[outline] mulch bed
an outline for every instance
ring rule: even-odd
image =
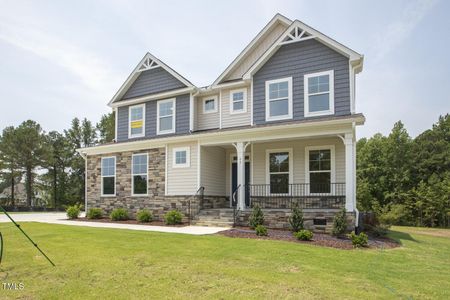
[[[246,238],[268,240],[279,240],[321,246],[348,250],[350,249],[354,249],[351,240],[347,238],[338,238],[329,234],[321,233],[314,233],[313,240],[311,241],[301,241],[294,237],[291,231],[284,230],[268,229],[268,236],[257,236],[254,230],[247,227],[239,227],[223,231],[217,234],[234,238]],[[378,249],[381,248],[392,248],[401,246],[396,241],[382,236],[382,238],[369,236],[369,244],[368,248]]]
[[[188,226],[190,225],[186,222],[181,224],[173,225],[168,225],[164,223],[166,222],[156,220],[146,223],[142,223],[132,219],[123,221],[113,221],[108,218],[94,219],[89,219],[85,217],[81,217],[83,218],[71,219],[69,220],[72,221],[81,221],[105,223],[126,224],[138,225],[155,226],[177,227],[183,227]]]

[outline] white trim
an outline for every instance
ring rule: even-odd
[[[170,91],[164,92],[156,94],[142,96],[120,101],[112,104],[109,106],[114,108],[117,107],[127,106],[131,105],[144,103],[150,101],[158,100],[163,99],[172,98],[175,96],[189,93],[197,91],[195,87],[188,87],[190,88],[186,88]]]
[[[254,124],[253,107],[253,98],[254,100],[253,93],[254,95],[253,88],[253,77],[252,77],[250,85],[250,125],[253,126]]]
[[[142,104],[136,105],[128,107],[128,139],[131,139],[145,136],[145,122],[146,104],[144,103]],[[142,133],[133,135],[131,132],[131,110],[134,108],[138,108],[141,107],[142,109]],[[133,120],[136,121],[140,121],[138,120]]]
[[[276,121],[281,120],[292,119],[293,117],[293,86],[292,77],[287,77],[285,78],[276,79],[272,80],[269,80],[265,82],[265,120],[268,121]],[[279,99],[283,99],[285,98],[270,99],[269,96],[269,88],[270,84],[284,82],[288,81],[288,113],[287,115],[277,116],[270,116],[270,101],[274,101]]]
[[[250,162],[251,160],[250,169],[250,173],[251,171],[250,178],[250,184],[253,184],[254,181],[253,180],[254,177],[253,172],[254,170],[253,163],[252,163],[254,159],[254,143],[251,143]]]
[[[218,100],[219,108],[219,129],[222,129],[222,90],[220,90],[219,93],[219,102]]]
[[[252,66],[242,77],[245,81],[251,79],[252,75],[256,73],[282,45],[282,44],[285,39],[292,31],[294,29],[298,27],[307,32],[315,39],[320,42],[334,50],[349,58],[350,61],[361,61],[361,69],[363,57],[362,55],[343,45],[320,32],[307,25],[303,23],[296,19],[285,31],[272,45]],[[303,39],[298,40],[301,42]]]
[[[217,95],[213,95],[211,96],[206,96],[202,98],[202,109],[203,107],[202,113],[204,114],[217,113],[218,111],[218,97]],[[208,101],[209,100],[214,100],[214,109],[212,110],[206,111],[205,107],[206,105],[206,101]]]
[[[335,145],[321,145],[319,146],[309,146],[305,147],[305,183],[308,184],[310,183],[309,159],[309,152],[313,150],[330,150],[331,165],[330,176],[330,184],[335,183],[336,170],[335,149]],[[307,194],[316,194],[314,193],[309,193],[309,186],[307,189]],[[331,185],[330,192],[331,194],[333,186]],[[325,193],[320,193],[323,194]]]
[[[202,145],[229,144],[238,141],[247,141],[252,142],[276,140],[292,138],[302,138],[314,136],[328,136],[341,134],[352,131],[350,127],[353,122],[357,125],[363,125],[365,121],[364,115],[355,115],[346,117],[328,120],[323,120],[313,119],[306,122],[296,122],[285,124],[281,123],[268,126],[255,127],[243,129],[215,131],[198,133],[187,135],[161,136],[153,139],[133,141],[125,143],[115,143],[75,149],[81,154],[98,155],[117,152],[143,150],[147,149],[164,147],[167,143],[177,142],[178,143],[196,141],[200,141]]]
[[[335,103],[334,94],[334,70],[329,70],[327,71],[320,72],[305,74],[304,77],[304,116],[307,117],[317,116],[330,115],[334,114],[334,101]],[[329,92],[322,92],[311,94],[309,92],[309,88],[308,79],[314,77],[322,76],[327,74],[329,77]],[[320,95],[322,94],[329,94],[329,109],[323,111],[309,112],[309,96],[314,95]]]
[[[138,153],[132,154],[131,167],[131,196],[136,197],[144,196],[148,196],[148,189],[149,175],[148,168],[149,170],[148,159],[148,154],[147,152],[145,153]],[[145,175],[147,179],[146,180],[147,187],[146,192],[145,194],[135,194],[134,191],[134,176],[138,176],[137,175]],[[134,167],[133,158],[136,156],[142,156],[145,155],[146,157],[146,173],[137,173],[135,174],[133,171],[133,165]]]
[[[266,173],[265,175],[266,179],[266,184],[268,184],[268,194],[273,195],[283,195],[287,193],[270,193],[270,175],[271,175],[270,171],[270,167],[269,158],[271,153],[286,152],[288,152],[289,158],[289,175],[288,173],[289,180],[289,184],[293,184],[293,167],[294,161],[293,152],[293,148],[283,148],[279,149],[266,149],[266,155],[265,159],[266,167],[265,169]]]
[[[115,132],[114,141],[117,141],[118,135],[118,109],[116,106],[113,110],[115,114]]]
[[[166,134],[175,133],[176,129],[176,98],[172,98],[170,99],[166,99],[157,101],[157,135],[161,135]],[[167,130],[161,131],[160,128],[160,105],[163,103],[169,103],[167,102],[172,102],[172,128],[171,130]],[[169,115],[165,116],[162,117],[169,117]]]
[[[246,113],[247,111],[247,87],[244,88],[232,90],[229,93],[229,106],[230,104],[229,113],[232,114],[239,114]],[[243,105],[243,109],[239,110],[234,110],[234,108],[233,103],[234,105],[233,95],[236,93],[240,93],[242,92],[243,94],[243,101],[242,99]],[[240,102],[242,100],[240,100],[236,102]]]
[[[199,141],[197,141],[197,188],[198,190],[201,186],[201,146]]]
[[[101,161],[100,162],[101,166],[100,169],[101,187],[101,197],[116,197],[116,187],[117,183],[116,179],[117,171],[117,167],[116,156],[107,156],[105,157],[101,157]],[[103,176],[102,173],[103,165],[103,161],[104,159],[108,159],[110,158],[114,158],[114,176],[108,175],[110,176]],[[112,194],[104,194],[103,191],[103,178],[106,177],[114,177],[114,193]]]
[[[354,68],[350,62],[349,63],[349,76],[350,94],[351,111],[351,115],[355,113],[355,72]]]
[[[141,66],[150,60],[157,65],[161,67],[189,88],[195,88],[194,85],[185,78],[157,58],[148,52],[141,60],[128,77],[110,101],[108,105],[112,106],[113,103],[121,98],[126,92],[129,88],[134,82],[140,74],[142,72],[139,70]],[[122,102],[127,102],[125,101],[119,101]]]
[[[194,111],[194,97],[192,93],[190,95],[189,110],[190,108],[189,115],[189,130],[192,132],[194,129],[194,116],[195,118]]]
[[[274,24],[280,23],[288,26],[293,22],[281,14],[277,13],[272,19],[257,35],[246,47],[232,62],[222,73],[214,82],[213,85],[219,84],[228,74],[247,54],[260,39],[264,36],[266,32],[272,28]]]
[[[190,146],[186,146],[188,147],[180,147],[172,148],[172,168],[188,168],[191,166],[190,161],[191,161],[190,154]],[[182,164],[177,164],[176,161],[176,153],[179,152],[186,152],[186,163]]]

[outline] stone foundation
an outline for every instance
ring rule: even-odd
[[[332,229],[334,217],[339,210],[331,209],[326,210],[322,209],[303,209],[304,224],[305,228],[317,232],[325,232],[330,233]],[[290,229],[289,218],[291,214],[291,210],[283,209],[263,209],[265,224],[263,224],[269,228],[280,229]],[[248,220],[252,210],[246,210],[239,213],[238,225],[248,226]],[[355,225],[355,213],[347,213],[348,225],[348,231],[354,230]],[[325,220],[326,225],[314,225],[314,219]]]
[[[205,195],[203,199],[203,209],[208,209],[225,208],[229,208],[230,206],[230,204],[229,197],[225,196],[209,196]]]

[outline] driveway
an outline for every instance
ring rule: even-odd
[[[46,213],[15,213],[10,215],[17,223],[26,222],[38,222],[52,224],[66,225],[103,228],[124,229],[146,231],[150,231],[170,233],[176,233],[196,235],[214,234],[227,229],[223,227],[210,227],[196,226],[174,227],[158,226],[127,224],[107,223],[89,222],[73,221],[67,220],[67,217],[65,213],[59,213],[50,212]],[[11,222],[4,213],[0,213],[0,223]],[[83,214],[80,216],[84,216],[84,212]]]

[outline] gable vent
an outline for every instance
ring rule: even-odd
[[[140,72],[152,69],[159,67],[160,67],[155,61],[150,58],[146,58],[138,68],[137,72]]]
[[[299,27],[295,27],[286,36],[282,41],[280,44],[285,44],[297,42],[314,38],[314,36],[313,36],[304,30]]]

